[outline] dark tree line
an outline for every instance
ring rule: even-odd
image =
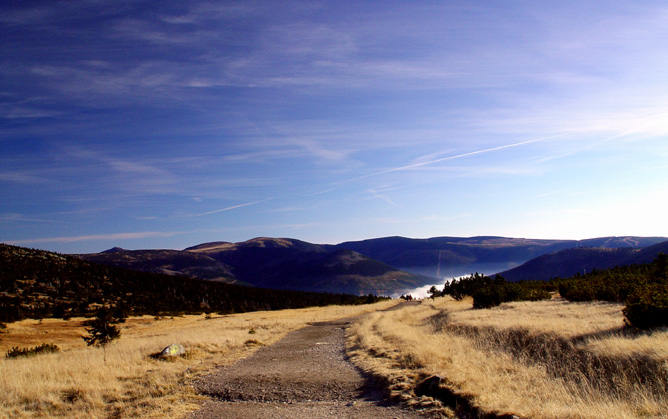
[[[384,298],[371,295],[361,297],[352,295],[265,289],[225,284],[191,278],[141,272],[95,264],[70,256],[0,244],[0,322],[11,322],[27,318],[93,316],[100,305],[115,307],[126,315],[170,315],[211,312],[224,314],[260,310],[274,310],[338,304],[361,304],[374,302]]]
[[[497,275],[493,278],[477,273],[476,273],[467,278],[463,278],[458,280],[454,279],[450,282],[445,284],[442,294],[452,296],[455,300],[460,300],[467,296],[473,297],[473,308],[489,308],[500,305],[501,303],[515,301],[537,301],[551,298],[550,292],[552,288],[550,285],[542,281],[525,281],[514,283],[509,282],[499,275]]]

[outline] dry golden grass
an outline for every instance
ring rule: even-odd
[[[507,303],[495,309],[487,310],[456,310],[451,313],[450,317],[452,321],[458,324],[466,324],[479,327],[488,326],[505,329],[514,328],[520,328],[542,333],[554,333],[568,337],[572,337],[580,335],[602,333],[608,331],[616,331],[623,326],[622,304],[602,302],[580,303],[572,303],[559,298],[538,303],[529,302],[517,302]],[[465,307],[470,309],[470,304]]]
[[[313,322],[352,316],[384,308],[397,303],[390,301],[368,306],[332,306],[320,308],[247,313],[212,317],[196,316],[156,319],[147,316],[129,319],[121,325],[122,337],[108,346],[105,364],[102,349],[87,347],[81,338],[85,333],[81,319],[64,320],[48,319],[42,321],[26,320],[8,325],[6,332],[0,335],[0,350],[4,353],[13,346],[30,347],[45,343],[55,343],[64,351],[32,358],[0,359],[0,417],[19,418],[62,418],[66,417],[107,418],[142,417],[152,418],[179,417],[196,408],[201,399],[188,383],[193,379],[218,365],[229,363],[249,355],[258,348],[257,342],[271,344],[290,332]],[[155,360],[150,355],[175,342],[184,344],[189,356],[170,362]]]
[[[471,310],[471,301],[455,302],[447,297],[396,310],[374,313],[349,329],[349,350],[354,361],[364,369],[387,380],[395,396],[411,403],[429,403],[433,409],[452,415],[452,410],[428,399],[419,400],[410,394],[417,380],[428,375],[437,374],[445,379],[447,387],[485,413],[509,413],[530,418],[615,418],[666,417],[668,398],[666,392],[668,331],[661,331],[635,336],[624,331],[620,305],[593,303],[589,304],[558,301],[512,303],[490,310]]]

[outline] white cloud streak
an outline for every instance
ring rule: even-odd
[[[69,243],[86,241],[107,240],[129,240],[150,238],[159,237],[170,237],[182,234],[187,234],[190,232],[175,232],[153,231],[147,232],[123,233],[92,235],[88,235],[65,237],[54,237],[16,240],[6,241],[5,243],[12,245],[20,245],[34,243]]]
[[[49,223],[63,223],[63,221],[58,221],[50,219],[46,219],[28,218],[22,215],[10,214],[8,215],[0,216],[0,221],[14,221],[26,222]]]
[[[434,164],[445,161],[468,157],[480,154],[493,152],[509,148],[517,147],[529,144],[541,142],[561,137],[572,134],[573,133],[563,133],[557,135],[539,138],[511,144],[508,144],[496,147],[488,148],[446,157],[423,162],[397,167],[373,173],[348,180],[344,182],[350,182],[394,172],[407,170]]]
[[[276,198],[266,198],[268,199],[264,199],[247,203],[232,206],[224,208],[203,213],[199,214],[192,215],[189,217],[200,217],[213,214],[224,212],[240,208],[255,205],[264,202],[269,201]]]

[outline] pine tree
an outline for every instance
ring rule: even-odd
[[[122,323],[125,319],[114,317],[112,310],[103,306],[98,311],[95,319],[87,322],[86,324],[91,327],[85,329],[90,336],[83,336],[82,339],[86,342],[88,346],[93,346],[102,347],[104,351],[104,361],[106,364],[106,346],[114,340],[119,338],[121,334],[120,329],[113,324]]]

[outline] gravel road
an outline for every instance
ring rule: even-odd
[[[201,409],[189,415],[187,419],[240,418],[246,419],[285,418],[306,419],[335,418],[379,419],[386,418],[425,418],[418,412],[404,409],[383,399],[382,392],[367,379],[346,359],[344,343],[347,320],[314,324],[291,333],[274,345],[262,348],[250,357],[242,360],[233,365],[219,368],[196,383],[196,389],[212,399],[203,404]]]

